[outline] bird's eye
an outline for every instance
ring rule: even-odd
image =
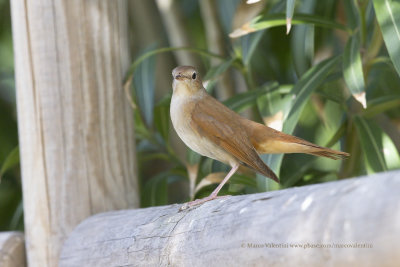
[[[195,71],[192,75],[192,78],[193,80],[196,79],[197,76]]]

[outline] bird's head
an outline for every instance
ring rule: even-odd
[[[174,93],[178,93],[193,94],[202,90],[204,90],[202,82],[199,74],[196,68],[195,68],[191,66],[179,66],[175,68],[174,68],[172,72],[173,80],[173,89]]]

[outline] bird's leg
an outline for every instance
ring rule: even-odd
[[[211,200],[216,199],[219,192],[224,185],[232,176],[238,169],[239,168],[239,164],[237,162],[232,168],[223,180],[213,192],[207,197],[201,199],[197,199],[193,201],[186,203],[179,209],[182,210],[198,205],[199,205],[206,202]]]

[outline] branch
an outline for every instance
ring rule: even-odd
[[[400,193],[400,171],[377,174],[369,177],[359,178],[264,193],[223,198],[206,203],[201,206],[182,212],[178,212],[180,205],[175,205],[111,212],[96,215],[87,219],[76,228],[65,243],[60,260],[60,266],[104,266],[127,265],[216,266],[243,266],[247,265],[266,266],[303,266],[307,264],[311,266],[396,266],[400,261]]]

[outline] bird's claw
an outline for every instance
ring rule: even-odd
[[[211,195],[209,196],[201,199],[197,199],[193,201],[188,202],[184,204],[180,207],[179,211],[181,211],[197,206],[209,201],[216,199],[225,198],[230,196],[231,195],[217,196]]]

